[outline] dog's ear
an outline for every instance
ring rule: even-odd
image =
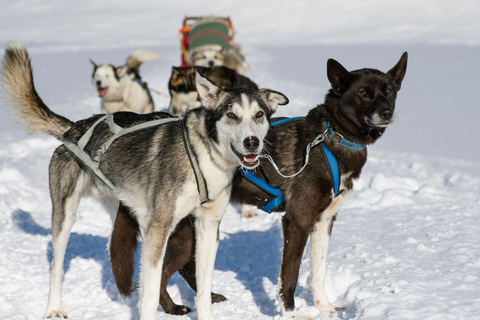
[[[99,67],[93,60],[89,59],[90,63],[92,64],[93,68],[94,71]]]
[[[126,72],[128,68],[125,64],[125,66],[120,66],[122,67],[115,68],[115,73],[117,77],[117,78],[121,78],[124,74],[125,75]]]
[[[172,66],[172,69],[171,76],[174,76],[180,74],[180,72],[178,68],[179,67]]]
[[[195,79],[197,91],[199,95],[200,100],[203,106],[208,109],[212,109],[215,107],[218,97],[219,93],[222,91],[221,87],[216,84],[204,76],[197,70]]]
[[[328,79],[331,84],[333,90],[335,94],[340,95],[345,92],[348,88],[350,84],[350,80],[351,76],[349,71],[344,68],[340,63],[333,59],[329,59],[327,62],[327,73]]]
[[[404,52],[401,57],[400,59],[394,67],[387,72],[387,75],[391,76],[393,79],[394,84],[397,92],[400,90],[402,82],[406,72],[407,66],[408,53]]]
[[[272,113],[276,111],[278,105],[285,105],[289,103],[289,99],[283,94],[279,92],[273,90],[267,89],[260,89],[259,91],[262,96],[266,99],[268,107]]]

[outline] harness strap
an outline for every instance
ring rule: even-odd
[[[308,144],[305,157],[305,163],[301,170],[295,174],[288,176],[286,176],[281,173],[270,155],[263,156],[268,159],[279,174],[285,178],[290,178],[300,174],[308,164],[310,149],[319,144],[322,146],[322,152],[324,155],[332,177],[333,182],[334,196],[336,197],[341,194],[344,190],[339,190],[340,186],[340,172],[337,159],[332,151],[327,147],[323,141],[327,135],[331,140],[337,133],[341,138],[339,145],[357,151],[365,149],[366,145],[357,143],[345,138],[334,131],[329,121],[325,119],[325,131],[317,136],[312,142]],[[250,171],[239,168],[239,172],[247,179],[274,197],[273,199],[260,209],[268,213],[270,213],[285,201],[284,199],[283,192],[278,188],[268,183]],[[304,119],[304,117],[294,117],[280,120],[271,123],[271,127],[273,127],[294,121]]]
[[[359,151],[366,149],[366,145],[361,143],[358,143],[344,137],[340,134],[334,131],[334,130],[330,122],[326,118],[325,123],[325,127],[329,138],[332,139],[335,135],[336,134],[340,136],[340,140],[337,145],[339,145],[352,150]]]
[[[205,180],[197,162],[193,154],[189,141],[186,137],[187,133],[182,118],[164,118],[148,121],[125,129],[117,125],[114,121],[113,114],[108,114],[98,119],[85,133],[76,144],[69,141],[64,142],[65,147],[111,189],[116,193],[116,189],[114,185],[103,173],[100,169],[101,158],[115,140],[123,135],[150,128],[174,121],[180,121],[182,135],[184,140],[185,147],[197,181],[197,186],[200,196],[200,200],[202,204],[209,201],[208,195],[208,191]],[[103,144],[97,155],[97,161],[93,160],[91,156],[84,150],[90,139],[96,126],[105,120],[114,134],[108,141]]]
[[[270,213],[284,202],[284,196],[282,191],[278,188],[272,185],[261,178],[257,176],[251,171],[245,169],[241,167],[238,167],[238,171],[248,180],[258,187],[260,188],[273,197],[273,199],[266,203],[263,207],[259,208],[259,209],[264,211]]]
[[[335,156],[331,150],[322,142],[321,145],[322,145],[322,149],[327,161],[328,166],[330,170],[334,184],[334,194],[336,198],[339,195],[343,192],[343,190],[339,190],[340,186],[340,173],[338,165],[338,163]]]
[[[197,188],[200,196],[201,205],[209,201],[210,201],[207,186],[203,175],[199,167],[198,162],[195,155],[192,150],[188,137],[188,131],[187,133],[183,120],[181,123],[182,128],[181,132],[188,157],[194,172],[197,184]]]

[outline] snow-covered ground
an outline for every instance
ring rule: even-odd
[[[348,69],[371,67],[386,71],[395,64],[404,50],[409,52],[408,70],[397,101],[397,120],[377,144],[369,148],[369,159],[351,197],[339,215],[333,233],[327,263],[327,291],[331,300],[347,307],[331,319],[478,319],[480,312],[480,188],[479,107],[480,5],[478,1],[333,1],[202,1],[202,6],[194,1],[32,1],[0,1],[0,47],[15,38],[30,47],[37,89],[49,108],[73,120],[79,120],[99,111],[99,99],[90,83],[91,67],[88,59],[120,65],[134,49],[147,48],[159,52],[164,59],[145,63],[140,71],[151,87],[165,93],[171,66],[180,64],[177,30],[185,15],[230,15],[237,30],[237,41],[243,45],[250,67],[246,74],[261,86],[281,91],[290,98],[290,104],[279,108],[277,115],[293,116],[303,115],[322,100],[329,87],[325,72],[326,59],[335,58]],[[48,176],[49,158],[59,142],[48,136],[29,136],[23,133],[7,113],[0,96],[0,319],[40,319],[44,313],[47,301],[49,270],[52,257]],[[221,240],[216,263],[214,289],[230,299],[213,307],[217,319],[281,319],[275,297],[282,247],[281,214],[261,214],[252,220],[241,219],[236,207],[229,207],[221,226]],[[106,245],[111,231],[110,219],[93,199],[81,202],[66,256],[63,302],[71,319],[138,319],[137,298],[125,299],[119,296],[112,277]],[[319,319],[330,319],[316,313],[308,287],[309,254],[303,260],[295,300],[301,312]],[[194,293],[179,276],[175,275],[169,289],[175,301],[194,307]],[[157,319],[196,319],[196,313],[181,317],[164,315],[160,307]],[[158,111],[167,106],[168,96],[154,96]]]

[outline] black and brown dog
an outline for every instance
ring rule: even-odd
[[[283,218],[284,247],[279,282],[279,296],[284,316],[307,319],[295,313],[294,296],[302,256],[309,236],[311,236],[311,288],[316,308],[321,312],[333,313],[337,310],[328,300],[325,290],[325,275],[327,250],[334,222],[337,214],[352,190],[354,180],[358,178],[367,159],[366,146],[374,143],[384,132],[387,126],[393,122],[396,97],[406,72],[407,56],[406,51],[395,66],[386,73],[373,69],[362,69],[350,72],[334,59],[327,60],[327,74],[332,88],[326,96],[323,104],[314,108],[301,120],[287,122],[271,130],[266,139],[268,148],[265,153],[270,155],[283,175],[293,175],[304,167],[303,171],[293,178],[283,178],[266,159],[261,159],[262,174],[275,186],[283,192],[286,201],[274,211],[285,211]],[[178,270],[194,290],[195,287],[194,230],[191,218],[187,217],[179,225],[169,241],[162,278],[161,299],[160,304],[167,313],[182,314],[190,311],[187,307],[174,304],[165,287],[173,273]],[[126,296],[132,292],[133,258],[139,232],[137,223],[129,214],[128,208],[121,207],[115,223],[111,244],[112,269],[120,292]],[[231,202],[263,206],[266,194],[237,173],[233,184]],[[338,164],[339,180],[338,193],[334,187],[335,182],[324,149],[320,145],[310,148],[308,164],[304,168],[307,145],[323,137],[323,143],[334,155]],[[212,301],[223,301],[225,297],[212,293]]]
[[[224,66],[219,66],[215,67],[172,67],[171,77],[170,77],[168,86],[171,99],[168,109],[169,113],[175,116],[181,116],[185,114],[185,112],[199,106],[200,102],[198,99],[197,89],[196,88],[195,77],[197,70],[200,72],[210,80],[214,82],[219,86],[225,88],[241,87],[250,88],[258,90],[258,86],[248,78],[239,74],[234,70]]]

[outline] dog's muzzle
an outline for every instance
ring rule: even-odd
[[[392,108],[388,107],[385,107],[374,113],[369,117],[365,116],[365,121],[369,126],[376,127],[386,127],[394,121],[395,117],[395,115]]]
[[[236,150],[234,146],[230,145],[232,150],[239,159],[241,163],[241,165],[247,169],[254,169],[259,163],[259,157],[257,153],[255,153],[243,154]]]

